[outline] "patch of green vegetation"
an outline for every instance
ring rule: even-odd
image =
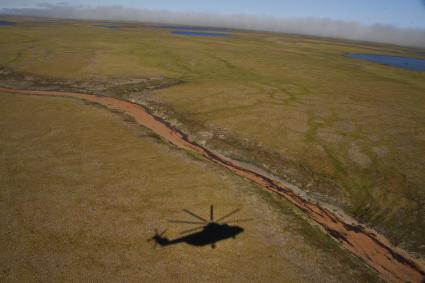
[[[104,90],[103,93],[109,95],[122,99],[128,99],[131,94],[138,93],[146,91],[153,91],[172,86],[181,83],[178,80],[170,78],[155,78],[153,79],[149,79],[142,82],[134,83],[126,83],[110,87]]]
[[[190,151],[192,152],[188,152],[189,155],[196,160],[201,161],[206,159],[200,154],[195,152]]]

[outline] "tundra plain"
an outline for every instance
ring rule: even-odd
[[[389,238],[393,244],[408,250],[419,257],[425,255],[425,173],[425,73],[413,72],[346,57],[346,53],[384,54],[424,58],[423,50],[394,46],[268,33],[230,31],[231,37],[194,37],[172,34],[169,29],[151,25],[132,23],[118,23],[116,28],[101,28],[94,22],[21,18],[4,18],[16,22],[16,26],[0,27],[0,84],[5,87],[54,90],[69,90],[106,95],[142,104],[192,137],[195,141],[234,159],[255,165],[296,185],[312,197],[335,206]]]
[[[319,279],[328,282],[374,281],[378,279],[372,270],[341,248],[336,242],[308,223],[297,210],[277,196],[271,195],[227,171],[170,146],[123,114],[112,112],[101,106],[72,99],[44,97],[0,93],[1,123],[1,161],[0,222],[1,226],[0,243],[0,279],[4,282],[73,281],[182,282],[216,281],[227,282],[243,281],[294,282],[310,282]],[[215,250],[208,246],[200,248],[183,243],[171,246],[154,248],[154,242],[148,242],[157,229],[171,239],[183,236],[179,232],[189,229],[192,225],[167,223],[169,219],[194,221],[181,210],[185,208],[207,218],[210,204],[215,204],[217,217],[241,207],[241,212],[230,219],[253,219],[239,224],[246,230],[235,238],[218,242]]]

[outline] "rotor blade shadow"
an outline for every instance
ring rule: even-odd
[[[169,220],[168,222],[172,223],[187,224],[194,224],[205,225],[205,223],[203,222],[186,221],[174,220]]]
[[[183,211],[196,218],[205,222],[207,222],[209,221],[204,218],[186,209],[183,209]]]
[[[227,214],[216,220],[218,222],[223,220],[235,214],[241,210],[239,207],[238,209],[236,209]]]

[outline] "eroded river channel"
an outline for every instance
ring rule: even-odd
[[[361,259],[374,269],[386,280],[396,282],[425,282],[425,272],[422,264],[406,253],[394,247],[384,238],[374,231],[363,226],[317,203],[299,195],[285,183],[256,169],[225,157],[191,141],[187,135],[177,129],[167,122],[151,113],[144,107],[138,104],[109,97],[77,93],[50,91],[27,90],[0,88],[1,92],[43,96],[71,97],[100,104],[112,110],[120,111],[134,118],[137,123],[150,129],[165,140],[177,147],[200,155],[207,160],[221,166],[242,177],[258,185],[264,189],[278,194],[302,210],[309,219],[319,225],[326,233],[337,241],[345,248]]]

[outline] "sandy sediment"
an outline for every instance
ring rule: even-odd
[[[341,243],[344,247],[363,260],[386,280],[396,282],[425,282],[425,273],[423,265],[405,252],[392,246],[385,238],[379,235],[374,231],[334,213],[330,210],[312,201],[301,196],[279,180],[238,162],[227,158],[189,140],[189,137],[162,119],[152,114],[141,105],[104,96],[98,96],[79,93],[12,89],[0,88],[2,92],[36,95],[43,96],[72,97],[100,104],[110,109],[117,110],[131,116],[140,124],[150,129],[165,140],[182,149],[200,154],[207,160],[222,166],[240,176],[257,184],[261,187],[280,195],[302,210],[309,218],[320,226],[330,236]]]

